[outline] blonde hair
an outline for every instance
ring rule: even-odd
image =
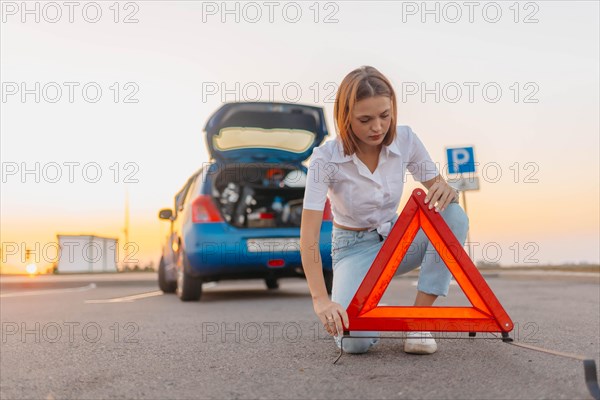
[[[351,72],[344,78],[337,91],[334,107],[334,115],[336,132],[342,141],[345,155],[351,155],[356,152],[358,145],[358,139],[352,131],[350,122],[354,106],[359,101],[366,98],[378,96],[385,96],[390,98],[391,106],[391,121],[389,129],[383,141],[383,145],[390,145],[394,140],[396,136],[396,119],[397,109],[395,93],[391,84],[387,78],[375,68],[370,66],[361,66]]]

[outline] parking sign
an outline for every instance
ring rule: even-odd
[[[447,148],[448,170],[449,173],[466,173],[475,172],[475,164],[473,147],[464,147],[460,148]]]

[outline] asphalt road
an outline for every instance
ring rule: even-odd
[[[0,311],[2,333],[0,367],[0,399],[93,399],[124,398],[165,399],[232,398],[413,399],[589,399],[581,361],[540,353],[503,343],[489,335],[480,335],[474,340],[465,338],[466,334],[437,333],[439,352],[426,356],[409,355],[402,352],[402,339],[384,339],[367,353],[359,355],[346,354],[333,366],[338,350],[317,321],[305,281],[301,279],[282,279],[280,290],[268,291],[260,280],[224,282],[206,287],[201,302],[183,303],[174,295],[164,295],[158,292],[154,274],[132,274],[23,278],[0,278]],[[559,351],[590,356],[600,367],[600,282],[597,276],[554,276],[530,274],[489,274],[485,278],[516,325],[510,336],[521,342]],[[416,275],[394,278],[382,301],[388,304],[410,305],[414,296]],[[449,296],[438,301],[435,305],[469,305],[458,286],[452,284]]]

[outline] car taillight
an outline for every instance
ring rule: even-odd
[[[329,221],[333,220],[333,217],[331,211],[330,202],[328,198],[327,197],[323,213],[323,218],[321,218],[325,221]]]
[[[270,267],[282,267],[285,265],[285,261],[282,259],[270,259],[272,260],[268,260],[267,265]]]
[[[192,223],[217,222],[222,222],[223,220],[218,210],[212,200],[210,196],[206,195],[199,195],[192,203]]]

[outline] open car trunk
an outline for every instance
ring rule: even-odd
[[[233,226],[240,228],[248,228],[299,227],[302,213],[302,203],[304,195],[306,175],[300,168],[292,165],[281,165],[268,163],[223,164],[215,176],[213,183],[213,195],[215,202],[225,221]]]
[[[312,150],[322,142],[328,133],[322,108],[308,105],[270,102],[236,102],[224,104],[210,116],[205,126],[207,147],[212,157],[222,162],[231,163],[250,163],[255,162],[279,164],[284,163],[298,164],[304,161],[312,154]]]

